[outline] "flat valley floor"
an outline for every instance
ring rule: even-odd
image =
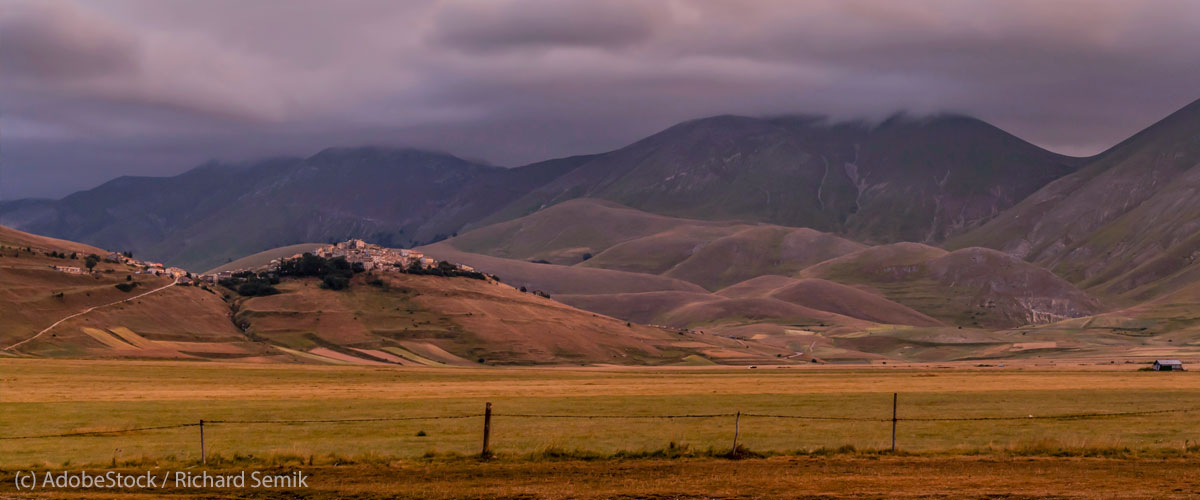
[[[588,461],[514,461],[299,467],[272,471],[299,469],[309,475],[309,487],[301,489],[260,490],[167,488],[153,491],[60,491],[25,494],[12,492],[12,472],[0,473],[0,498],[191,498],[446,499],[469,498],[518,499],[736,499],[759,498],[811,499],[892,499],[896,498],[995,499],[1049,498],[1060,499],[1141,499],[1196,498],[1200,491],[1195,460],[949,457],[821,458],[778,457],[735,461],[713,459]],[[144,469],[128,469],[135,474]]]
[[[985,367],[963,364],[913,366],[684,369],[624,368],[536,368],[460,369],[262,365],[213,363],[0,359],[0,497],[27,495],[12,489],[17,471],[108,470],[305,471],[313,476],[309,488],[293,491],[168,489],[156,491],[41,491],[27,494],[45,498],[163,497],[346,498],[1191,498],[1200,495],[1200,375],[1137,371],[1138,365],[1057,362]],[[484,403],[492,402],[491,461],[480,461]],[[898,393],[897,453],[890,452],[893,393]],[[199,419],[203,419],[208,466],[200,466]],[[726,459],[736,433],[741,459]]]

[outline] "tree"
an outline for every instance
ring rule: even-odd
[[[342,290],[349,287],[349,279],[338,275],[330,274],[324,276],[321,285],[322,288],[333,290]]]
[[[91,254],[86,257],[85,262],[85,266],[88,268],[89,272],[92,271],[95,266],[99,263],[101,259],[98,255]]]
[[[252,279],[241,284],[236,290],[239,295],[244,296],[265,296],[279,294],[279,290],[272,286],[269,282],[258,279]]]

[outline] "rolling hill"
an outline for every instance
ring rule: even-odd
[[[524,217],[473,230],[446,241],[437,248],[448,246],[460,251],[504,258],[547,262],[552,264],[660,275],[697,284],[711,291],[764,274],[790,274],[816,263],[866,247],[837,236],[808,229],[759,224],[695,220],[651,214],[602,200],[578,199],[558,204]]]
[[[1094,314],[1102,310],[1099,302],[1052,273],[999,252],[978,247],[951,252],[918,243],[901,243],[869,247],[840,237],[803,228],[682,219],[650,214],[604,201],[582,199],[568,201],[515,220],[502,222],[423,248],[428,254],[475,266],[519,286],[549,291],[564,303],[630,320],[689,327],[746,321],[852,323],[863,322],[917,326],[945,325],[987,328],[1005,328]],[[645,284],[650,278],[668,278],[700,286],[696,288]]]
[[[61,272],[54,266],[81,267],[85,254],[108,255],[105,250],[0,227],[0,354],[5,355],[104,358],[175,359],[423,366],[462,366],[552,364],[708,364],[713,356],[723,361],[762,362],[783,351],[766,345],[749,347],[726,338],[648,327],[582,310],[490,280],[391,273],[359,274],[345,292],[322,289],[317,278],[285,278],[278,284],[279,294],[260,297],[240,297],[230,289],[213,285],[184,286],[164,277],[139,274],[129,265],[102,261],[93,274]],[[646,281],[673,284],[671,279],[651,277]],[[122,291],[116,286],[133,284],[133,291]],[[683,289],[699,287],[680,283],[672,285]]]
[[[297,254],[301,254],[312,251],[325,245],[321,243],[303,243],[275,248],[243,257],[218,266],[207,271],[204,273],[216,273],[258,268],[268,266],[272,260],[287,258]]]
[[[916,243],[900,243],[870,248],[818,264],[800,272],[799,277],[824,279],[848,285],[867,286],[894,301],[951,325],[981,328],[1004,328],[1043,323],[1095,314],[1103,310],[1100,303],[1068,282],[1048,271],[998,251],[975,247],[950,252]]]
[[[163,359],[229,359],[262,360],[271,355],[271,349],[250,341],[232,324],[228,305],[215,291],[189,286],[172,286],[169,278],[138,274],[131,266],[101,261],[93,274],[74,274],[55,270],[55,266],[81,268],[86,254],[108,255],[106,251],[81,244],[36,236],[0,226],[0,349],[7,348],[45,332],[35,339],[3,352],[7,354],[72,357],[117,357]],[[60,320],[94,307],[98,308],[86,314],[69,319],[47,330]],[[116,285],[137,285],[130,291],[119,290]],[[67,258],[52,257],[47,253],[67,253]],[[158,292],[142,295],[161,288]]]
[[[348,361],[390,362],[405,365],[455,365],[459,366],[556,364],[664,365],[726,356],[734,348],[741,359],[764,361],[781,351],[763,347],[748,349],[728,339],[648,327],[581,310],[492,281],[385,273],[372,277],[360,276],[348,292],[321,291],[314,279],[284,282],[279,295],[243,300],[236,318],[248,325],[247,333],[293,351]],[[377,287],[365,283],[376,277],[383,282]]]

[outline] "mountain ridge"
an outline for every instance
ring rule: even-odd
[[[373,147],[329,148],[307,158],[278,157],[244,165],[209,162],[174,177],[124,177],[57,200],[0,201],[0,223],[39,233],[132,251],[149,258],[195,269],[208,269],[245,255],[289,244],[361,238],[386,245],[411,246],[435,241],[462,231],[521,216],[556,202],[591,195],[656,213],[699,219],[774,223],[836,232],[863,242],[887,242],[911,239],[934,242],[985,222],[1038,187],[1072,170],[1078,160],[1050,153],[983,122],[955,114],[923,118],[897,114],[881,122],[834,122],[822,117],[795,115],[765,118],[726,115],[687,121],[612,152],[554,159],[513,168],[482,165],[441,152]],[[1017,170],[1005,180],[995,174],[1010,167]]]
[[[947,247],[982,246],[999,249],[1048,268],[1074,282],[1115,299],[1136,288],[1183,271],[1194,265],[1200,248],[1200,136],[1200,99],[1099,155],[1095,161],[1079,171],[1048,184],[996,219],[947,243]],[[1142,268],[1141,276],[1128,277],[1129,270]]]

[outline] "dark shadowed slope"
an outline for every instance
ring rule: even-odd
[[[1089,290],[1128,303],[1166,293],[1189,281],[1176,279],[1180,273],[1194,273],[1200,251],[1200,101],[1197,101],[1117,146],[1080,171],[1051,183],[994,221],[949,243],[953,247],[977,245],[1000,249],[1046,267]]]
[[[243,166],[207,165],[171,178],[124,177],[56,201],[23,201],[0,204],[0,220],[22,229],[90,243],[109,248],[133,251],[140,256],[201,271],[245,255],[293,243],[339,241],[356,236],[390,246],[408,246],[449,236],[467,222],[485,216],[499,206],[574,167],[587,157],[554,160],[514,170],[480,165],[442,153],[375,148],[329,149],[306,159],[276,159]]]
[[[683,123],[627,147],[595,157],[557,179],[538,188],[483,223],[519,217],[566,200],[583,197],[602,198],[650,212],[707,220],[739,219],[810,228],[849,235],[852,239],[868,242],[920,241],[937,242],[983,223],[1047,183],[1073,171],[1081,160],[1050,153],[978,120],[956,116],[917,118],[898,115],[876,126],[862,122],[834,123],[811,117],[757,118],[722,116]]]

